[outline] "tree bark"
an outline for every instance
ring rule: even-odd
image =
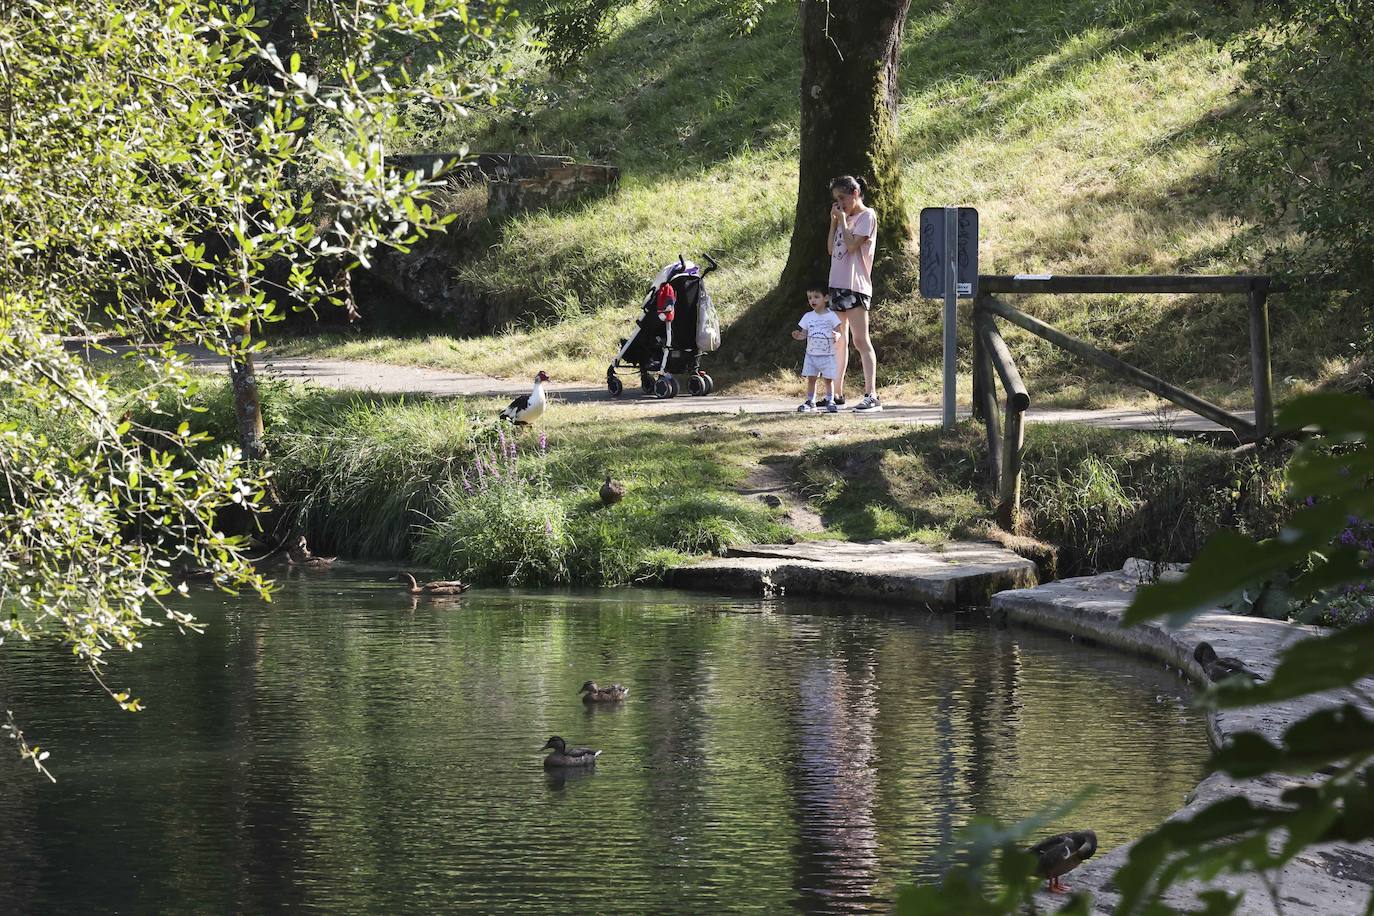
[[[912,0],[800,0],[803,65],[801,84],[799,181],[795,221],[787,263],[775,289],[736,325],[751,339],[773,343],[789,332],[794,313],[805,306],[805,289],[810,283],[827,281],[829,268],[826,236],[831,204],[830,180],[844,174],[864,177],[869,191],[864,201],[878,213],[878,233],[874,272],[878,288],[906,275],[913,235],[902,192],[897,130],[898,76],[903,30]]]
[[[238,436],[242,454],[247,461],[263,461],[269,456],[265,444],[265,430],[254,363],[250,352],[230,357],[229,369],[232,386]]]

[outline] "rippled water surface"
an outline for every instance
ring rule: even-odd
[[[0,687],[30,736],[52,751],[57,786],[1,762],[0,879],[9,912],[530,911],[578,907],[594,911],[880,910],[899,882],[937,872],[936,848],[973,815],[1021,818],[1093,784],[1102,787],[1063,827],[1093,827],[1108,849],[1161,821],[1201,777],[1207,749],[1203,722],[1184,707],[1184,685],[1157,667],[1035,633],[845,602],[749,601],[659,591],[473,592],[456,602],[417,604],[377,572],[356,569],[286,579],[273,605],[206,592],[191,599],[209,631],[198,637],[158,631],[142,654],[116,660],[111,686],[133,685],[149,709],[123,714],[57,655],[5,658]],[[605,750],[594,773],[546,776],[538,749],[552,733]],[[584,709],[576,690],[588,678],[630,684],[632,697],[619,709]]]

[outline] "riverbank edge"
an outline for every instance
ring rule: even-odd
[[[1069,636],[1108,649],[1152,658],[1178,670],[1200,686],[1209,682],[1192,655],[1198,641],[1209,641],[1220,655],[1238,657],[1263,678],[1271,677],[1285,647],[1320,631],[1317,627],[1211,611],[1176,629],[1158,621],[1124,628],[1119,623],[1139,585],[1151,579],[1154,564],[1132,559],[1119,571],[1052,582],[1037,586],[1000,592],[991,598],[992,613],[1012,624]],[[1374,842],[1326,844],[1306,850],[1276,876],[1284,915],[1309,914],[1316,916],[1361,911],[1374,885]],[[1254,730],[1276,744],[1288,727],[1319,708],[1352,702],[1370,710],[1354,693],[1340,689],[1293,701],[1245,709],[1212,711],[1208,716],[1209,738],[1219,747],[1241,732]],[[1252,780],[1234,780],[1222,772],[1206,776],[1168,820],[1188,819],[1218,799],[1240,795],[1259,805],[1278,805],[1283,791],[1309,780],[1281,776]],[[1264,916],[1276,913],[1266,886],[1258,875],[1225,875],[1206,883],[1193,882],[1173,888],[1164,901],[1177,908],[1196,903],[1199,890],[1218,889],[1246,895],[1237,913]],[[1119,897],[1111,879],[1130,854],[1131,845],[1125,845],[1087,863],[1071,876],[1074,889],[1092,892],[1096,913],[1112,913]],[[1057,898],[1041,893],[1042,902],[1050,907]]]

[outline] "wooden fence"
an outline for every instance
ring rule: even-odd
[[[1115,377],[1138,386],[1233,431],[1242,443],[1267,439],[1273,432],[1272,378],[1267,296],[1273,287],[1268,276],[1091,276],[980,276],[973,311],[974,351],[974,415],[984,420],[988,433],[991,477],[997,489],[997,522],[1008,531],[1015,530],[1019,520],[1022,451],[1024,443],[1023,416],[1030,403],[1029,395],[995,321],[1003,319],[1102,368]],[[1254,419],[1253,423],[1079,339],[1070,336],[998,299],[998,294],[1118,294],[1122,293],[1220,293],[1248,296]],[[999,380],[1005,395],[1004,414],[999,416],[995,385]]]

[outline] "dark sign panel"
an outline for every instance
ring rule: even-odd
[[[928,207],[921,210],[919,228],[919,293],[924,298],[941,299],[945,296],[946,234],[946,209],[942,207]],[[958,269],[956,293],[959,298],[973,298],[977,293],[978,255],[978,211],[970,207],[961,207],[957,209],[958,231]]]

